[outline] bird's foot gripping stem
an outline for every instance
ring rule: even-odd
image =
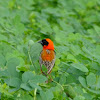
[[[42,70],[41,68],[41,73],[47,77],[49,79],[44,83],[48,83],[53,81],[52,77],[51,77],[50,73],[48,74],[46,74],[46,73],[42,71]]]

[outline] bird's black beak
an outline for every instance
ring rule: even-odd
[[[38,41],[38,43],[43,44],[42,41]]]

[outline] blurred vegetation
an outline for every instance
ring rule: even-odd
[[[0,99],[3,100],[100,100],[100,0],[0,0]],[[38,61],[40,52],[42,49],[41,45],[36,42],[44,38],[48,38],[52,39],[55,45],[56,57],[56,61],[55,66],[51,74],[54,81],[50,83],[46,84],[45,82],[47,79],[45,76],[41,75],[40,70],[39,62]]]

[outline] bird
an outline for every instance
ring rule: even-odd
[[[43,47],[42,52],[41,50],[39,60],[41,72],[45,75],[45,76],[50,75],[51,72],[53,67],[54,67],[56,54],[54,49],[54,45],[52,40],[48,38],[44,39],[43,39],[37,43],[40,43]],[[46,73],[42,71],[42,65],[43,65],[47,68],[47,72]]]

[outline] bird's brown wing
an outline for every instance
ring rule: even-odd
[[[50,63],[49,61],[49,66],[46,68],[48,69],[47,74],[49,74],[54,66],[55,62],[55,57]]]

